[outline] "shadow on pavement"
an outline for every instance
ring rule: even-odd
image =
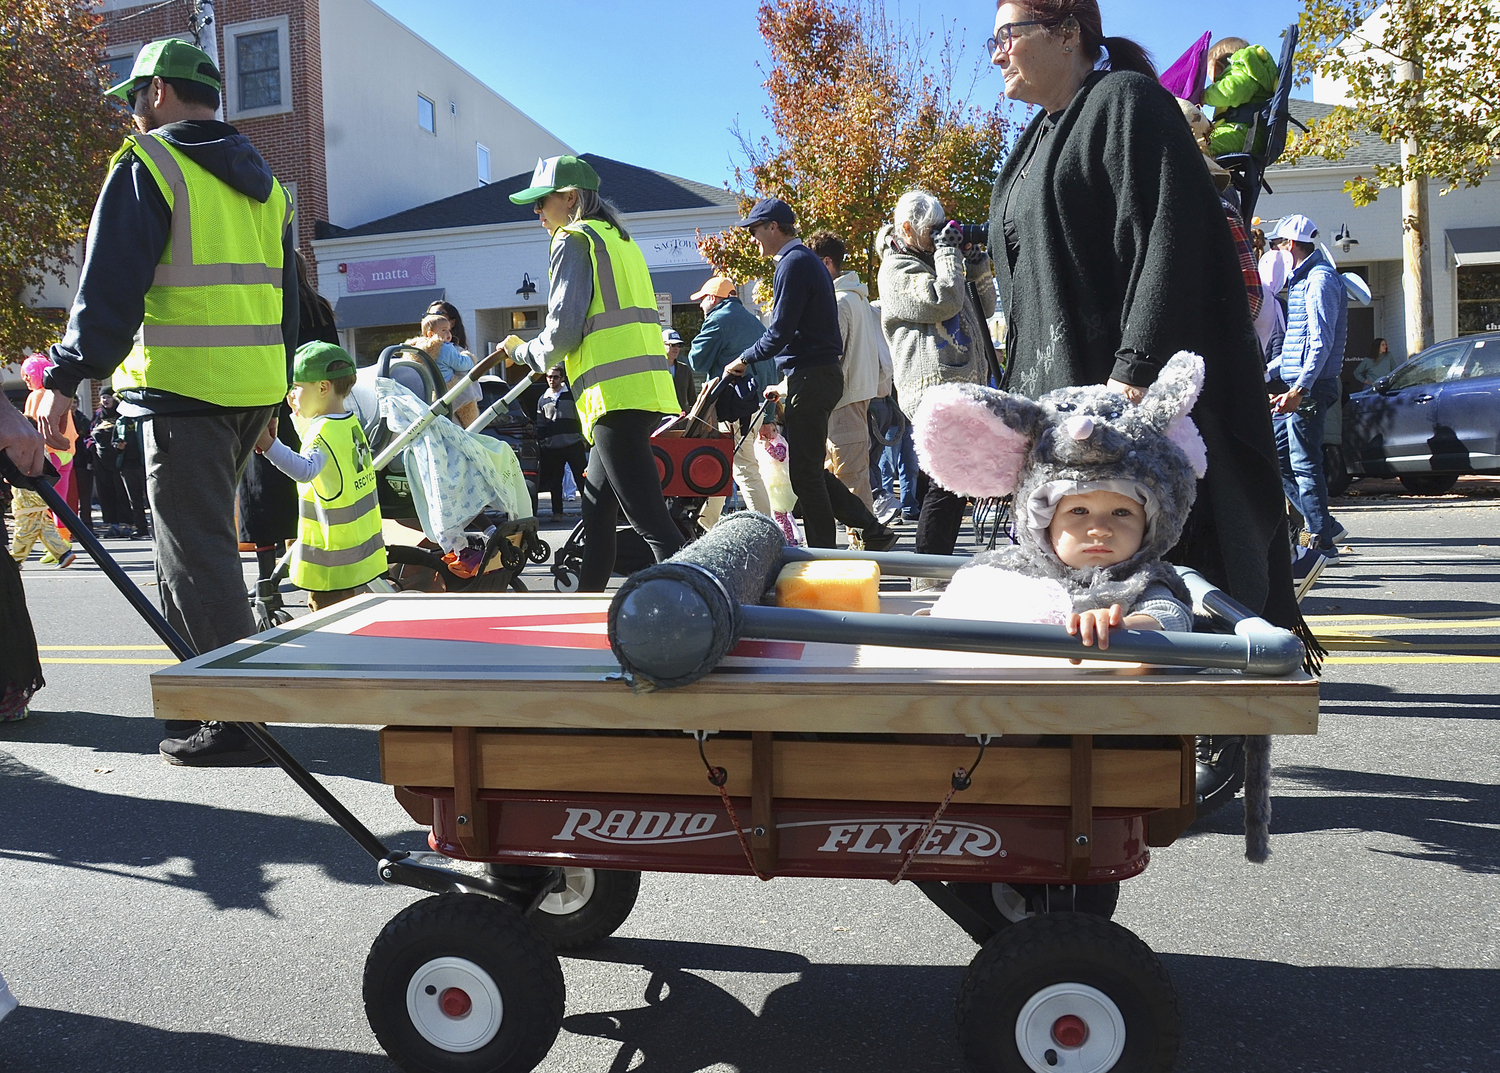
[[[574,1014],[563,1021],[566,1031],[620,1042],[610,1070],[649,1073],[692,1073],[710,1067],[732,1067],[743,1073],[825,1073],[961,1069],[952,1012],[963,969],[959,967],[810,963],[795,954],[647,940],[615,940],[588,954],[588,960],[640,965],[652,974],[639,1003],[618,1011]],[[1430,1068],[1474,1071],[1493,1067],[1500,1034],[1500,970],[1313,967],[1194,955],[1163,955],[1184,1012],[1184,1041],[1175,1069],[1180,1073],[1275,1070],[1360,1073]],[[699,971],[801,973],[769,995],[759,1016]]]
[[[1467,719],[1500,719],[1500,704],[1494,694],[1470,694],[1448,693],[1415,694],[1405,690],[1376,684],[1324,680],[1320,684],[1320,709],[1323,715],[1354,715],[1380,717]]]
[[[0,813],[8,821],[0,827],[0,858],[92,871],[201,892],[216,909],[256,909],[271,914],[266,897],[274,885],[269,866],[290,864],[316,866],[329,878],[346,884],[373,885],[378,882],[372,860],[340,829],[328,823],[178,801],[120,795],[71,786],[0,752]],[[185,857],[191,864],[186,874],[146,875],[142,872]],[[414,830],[391,838],[392,847],[422,846],[426,835]]]
[[[95,1016],[22,1006],[0,1024],[0,1068],[7,1073],[56,1073],[63,1070],[121,1073],[202,1073],[207,1070],[231,1070],[241,1073],[278,1073],[282,1071],[307,1071],[311,1073],[395,1073],[396,1067],[384,1056],[246,1041],[209,1033],[179,1032]]]
[[[799,954],[659,940],[615,939],[572,959],[575,970],[584,960],[640,965],[652,973],[640,1003],[612,1012],[574,1014],[563,1019],[565,1031],[620,1042],[620,1049],[609,1069],[637,1073],[689,1073],[711,1067],[731,1067],[743,1073],[826,1073],[830,1071],[952,1071],[962,1068],[953,1026],[954,999],[964,971],[960,966],[813,964]],[[801,975],[770,993],[760,1014],[698,971]]]
[[[1411,840],[1419,845],[1409,850],[1370,850],[1413,860],[1444,864],[1477,874],[1500,874],[1500,830],[1494,823],[1500,812],[1500,786],[1299,766],[1276,767],[1276,779],[1332,793],[1337,796],[1301,796],[1273,795],[1271,827],[1273,854],[1277,835],[1339,830],[1378,831]],[[1243,832],[1243,803],[1239,799],[1196,823],[1188,834],[1237,834]],[[1500,1067],[1500,1055],[1493,1065]]]
[[[32,716],[24,722],[0,725],[0,745],[9,740],[74,746],[99,752],[156,755],[163,732],[160,721],[92,712],[33,710]],[[366,728],[343,725],[313,726],[270,725],[270,732],[303,763],[319,775],[335,775],[378,783],[380,779],[377,735],[374,727]]]

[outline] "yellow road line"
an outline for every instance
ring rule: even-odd
[[[150,665],[168,665],[180,662],[175,659],[141,658],[79,658],[57,657],[44,657],[39,660],[43,664],[127,664]]]
[[[1338,641],[1329,641],[1320,639],[1326,649],[1332,651],[1401,651],[1442,653],[1447,652],[1489,652],[1500,656],[1500,643],[1482,644],[1436,644],[1416,645],[1411,643],[1373,638]]]
[[[1488,619],[1466,622],[1449,620],[1443,621],[1372,623],[1338,625],[1326,630],[1327,636],[1363,636],[1370,632],[1400,632],[1434,630],[1439,629],[1462,630],[1489,629],[1500,630],[1500,619]],[[1317,636],[1324,637],[1325,631],[1319,630]]]
[[[1491,611],[1414,613],[1404,615],[1360,614],[1349,614],[1337,615],[1333,614],[1304,616],[1309,623],[1351,622],[1372,620],[1391,621],[1451,619],[1455,620],[1495,618],[1497,611]]]
[[[38,646],[39,651],[100,651],[169,651],[166,645],[146,644],[144,645],[42,645]]]
[[[1324,665],[1335,664],[1445,664],[1478,663],[1500,664],[1500,655],[1493,656],[1398,655],[1388,656],[1358,657],[1360,656],[1329,657],[1324,660]]]

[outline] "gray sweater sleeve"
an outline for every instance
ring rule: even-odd
[[[1139,600],[1129,613],[1149,615],[1157,620],[1166,632],[1192,632],[1193,624],[1191,609],[1175,597],[1166,586],[1157,581],[1147,586]]]
[[[305,455],[296,453],[291,447],[278,439],[273,439],[271,446],[264,453],[264,457],[288,477],[299,483],[309,483],[322,471],[328,460],[321,449],[316,443]]]
[[[513,357],[538,372],[544,372],[581,346],[588,309],[593,297],[593,265],[584,236],[566,232],[560,241],[553,241],[550,253],[550,287],[546,323],[540,335],[519,347]]]

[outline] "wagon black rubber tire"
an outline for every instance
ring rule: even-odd
[[[395,1063],[409,1073],[528,1073],[543,1061],[560,1031],[564,1007],[564,982],[558,958],[519,911],[495,899],[473,894],[444,894],[424,899],[406,908],[387,924],[372,946],[364,968],[363,995],[367,1017],[378,1041]],[[425,1038],[413,1022],[406,993],[413,976],[433,960],[445,957],[462,958],[480,967],[497,986],[504,1012],[495,1036],[476,1050],[461,1052],[444,1049]]]
[[[1399,474],[1399,480],[1406,492],[1417,495],[1434,496],[1446,494],[1457,484],[1458,474],[1423,473]]]
[[[959,1042],[969,1069],[977,1073],[1032,1073],[1016,1042],[1017,1026],[1022,1009],[1033,996],[1054,984],[1081,983],[1104,993],[1120,1012],[1125,1026],[1123,1053],[1108,1069],[1113,1073],[1164,1073],[1171,1068],[1180,1044],[1181,1020],[1175,992],[1164,967],[1146,944],[1122,926],[1082,913],[1060,913],[1028,918],[996,934],[973,959],[959,992],[956,1008]]]
[[[642,874],[637,871],[592,869],[593,889],[587,900],[574,911],[564,914],[549,913],[539,907],[527,917],[554,950],[570,950],[589,946],[613,934],[627,919],[637,900]]]

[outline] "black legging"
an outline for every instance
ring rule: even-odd
[[[593,446],[589,455],[581,491],[585,541],[583,561],[580,570],[580,592],[599,592],[605,589],[615,564],[617,528],[621,507],[630,525],[645,539],[659,563],[681,548],[685,540],[667,510],[649,437],[665,416],[652,411],[618,410],[603,414],[593,428]]]
[[[924,472],[919,471],[917,479],[917,491],[920,498],[920,513],[915,540],[915,549],[918,554],[952,555],[961,531],[967,500],[942,487]]]

